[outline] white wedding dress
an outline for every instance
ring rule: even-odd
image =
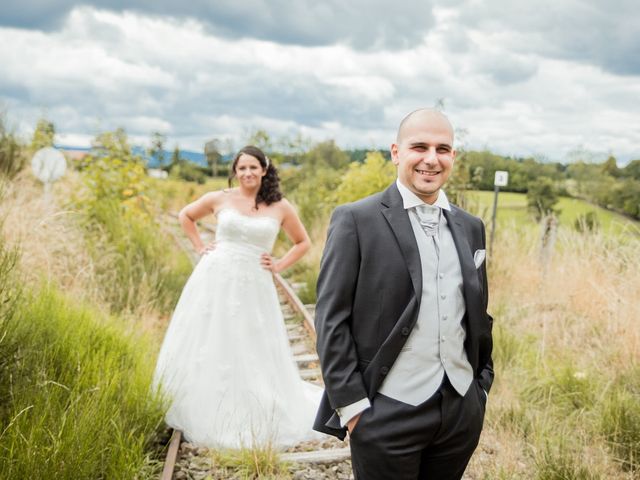
[[[182,431],[187,440],[197,445],[215,448],[238,448],[270,445],[276,447],[285,447],[321,435],[311,429],[322,391],[319,387],[301,380],[292,355],[272,275],[260,265],[261,253],[271,251],[279,230],[279,220],[266,216],[247,216],[234,209],[226,208],[218,213],[215,249],[202,257],[185,286],[174,312],[158,357],[154,382],[169,399],[170,407],[166,415],[167,424]]]

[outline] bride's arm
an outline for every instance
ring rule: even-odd
[[[201,238],[197,228],[196,221],[201,218],[209,214],[212,214],[222,192],[211,192],[204,195],[197,200],[187,205],[179,212],[178,219],[183,230],[193,245],[197,253],[201,254],[205,252],[206,248]]]
[[[286,199],[282,199],[282,207],[284,211],[282,227],[288,237],[294,244],[290,250],[282,257],[278,260],[270,264],[262,262],[266,267],[275,273],[279,273],[292,265],[296,262],[309,250],[311,243],[305,228],[292,205]]]

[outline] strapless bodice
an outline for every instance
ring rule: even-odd
[[[235,209],[226,207],[219,211],[217,215],[216,240],[219,243],[228,243],[240,246],[245,246],[252,247],[260,251],[271,252],[277,236],[280,226],[279,222],[275,217],[267,216],[251,216],[243,214]]]

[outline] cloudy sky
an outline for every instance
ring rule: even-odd
[[[401,117],[413,109],[440,103],[460,132],[457,141],[464,148],[487,149],[503,154],[562,160],[613,153],[622,163],[640,157],[640,5],[636,0],[224,0],[86,0],[17,0],[0,4],[0,104],[19,133],[29,136],[37,119],[44,115],[56,124],[59,144],[88,145],[95,133],[123,126],[135,143],[148,144],[151,132],[160,131],[168,136],[168,146],[202,151],[204,142],[214,137],[230,141],[238,149],[251,130],[264,129],[274,137],[302,135],[315,140],[333,139],[344,148],[389,146]]]

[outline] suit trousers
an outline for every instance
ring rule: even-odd
[[[372,406],[363,412],[350,437],[350,443],[354,475],[356,480],[460,480],[473,452],[478,444],[483,423],[486,404],[486,395],[477,380],[473,381],[464,397],[458,394],[445,375],[442,385],[434,395],[418,406],[413,406],[378,393],[372,401]]]

